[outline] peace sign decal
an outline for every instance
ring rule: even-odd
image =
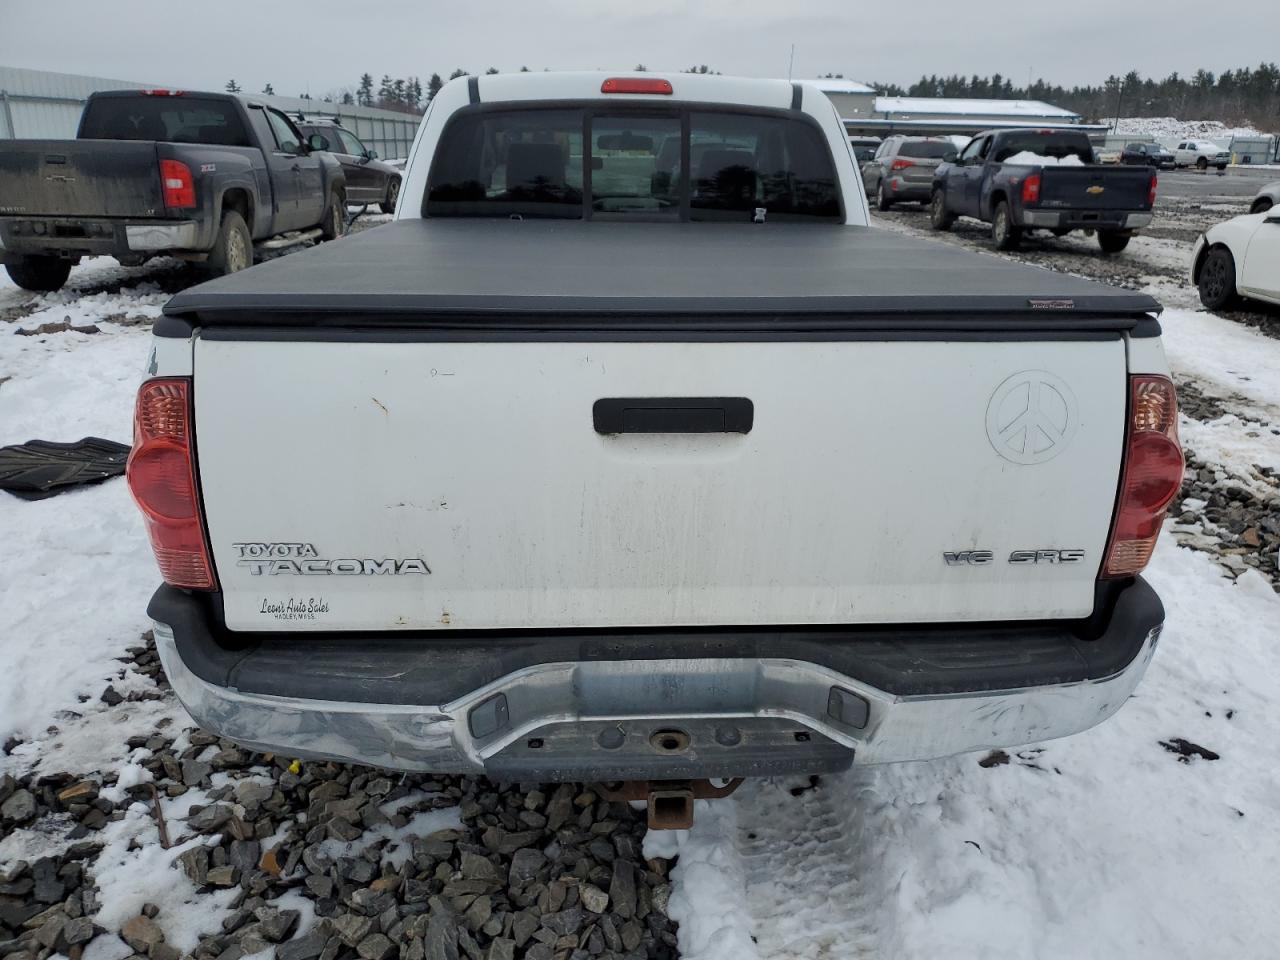
[[[1076,398],[1067,383],[1053,374],[1042,370],[1028,370],[1011,375],[997,388],[988,405],[986,423],[989,440],[997,453],[1005,459],[1017,464],[1036,464],[1050,460],[1064,450],[1073,437],[1078,425]]]

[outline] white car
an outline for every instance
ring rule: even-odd
[[[1174,167],[1183,167],[1194,166],[1202,171],[1213,165],[1220,171],[1225,170],[1230,161],[1230,152],[1209,141],[1201,140],[1187,140],[1179,143],[1174,151]]]
[[[1214,226],[1198,238],[1193,252],[1191,280],[1198,288],[1201,302],[1211,310],[1230,305],[1239,295],[1280,305],[1280,207],[1263,212],[1239,216]]]

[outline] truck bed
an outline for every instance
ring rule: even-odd
[[[683,336],[703,330],[772,337],[785,330],[816,336],[849,330],[994,331],[1053,334],[1126,330],[1137,336],[1158,336],[1158,304],[1150,296],[874,228],[844,226],[427,219],[398,222],[301,254],[263,264],[247,274],[201,284],[173,297],[164,312],[209,326],[435,326],[479,330],[520,328],[523,334],[605,335],[668,329]]]

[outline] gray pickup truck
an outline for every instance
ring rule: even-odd
[[[930,206],[932,228],[947,231],[958,216],[972,217],[991,224],[992,239],[998,250],[1016,250],[1025,231],[1041,229],[1060,237],[1078,229],[1095,232],[1103,253],[1122,252],[1137,229],[1150,225],[1156,196],[1157,174],[1147,168],[1095,164],[1093,146],[1083,131],[1014,129],[978,133],[959,154],[950,154],[935,171]]]
[[[112,255],[125,265],[136,265],[160,254],[203,262],[215,276],[250,267],[256,252],[339,236],[345,224],[345,180],[338,160],[307,142],[284,114],[264,104],[230,95],[159,90],[131,90],[93,94],[86,105],[75,140],[21,140],[0,145],[0,260],[15,283],[31,291],[53,291],[64,285],[72,265],[85,256]]]

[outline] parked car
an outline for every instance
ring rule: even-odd
[[[256,253],[339,236],[345,228],[346,183],[339,162],[310,143],[284,113],[251,99],[226,94],[155,90],[129,90],[94,93],[85,105],[76,140],[21,140],[0,142],[0,257],[13,281],[28,291],[53,291],[64,285],[72,266],[85,256],[110,255],[129,266],[163,254],[201,262],[216,276],[251,267]]]
[[[1195,167],[1203,171],[1211,166],[1223,172],[1230,163],[1230,152],[1209,141],[1199,140],[1189,140],[1179,143],[1174,152],[1175,167]]]
[[[404,199],[392,224],[176,295],[155,327],[152,370],[140,389],[129,479],[166,581],[148,606],[158,651],[174,691],[205,731],[267,753],[520,781],[635,781],[656,826],[687,822],[699,778],[810,773],[1045,741],[1096,725],[1125,704],[1152,657],[1164,618],[1160,600],[1141,576],[1182,476],[1175,395],[1160,342],[1159,304],[1149,295],[873,228],[844,132],[826,97],[800,83],[680,74],[530,74],[455,79],[435,96],[404,177]]]
[[[862,165],[862,180],[867,194],[876,198],[877,209],[889,210],[894,203],[905,201],[927,203],[930,198],[934,171],[944,156],[955,151],[951,139],[898,136],[892,136],[884,141],[871,160]]]
[[[979,134],[959,155],[950,154],[934,173],[931,201],[931,225],[938,230],[949,230],[957,216],[970,216],[991,224],[993,241],[999,250],[1017,249],[1024,231],[1041,228],[1061,237],[1076,229],[1095,230],[1101,249],[1108,254],[1124,250],[1135,231],[1151,222],[1157,183],[1156,174],[1147,170],[1094,164],[1093,146],[1083,132],[1064,130],[1002,129]]]
[[[1259,213],[1269,211],[1273,206],[1280,205],[1280,180],[1265,185],[1259,191],[1252,202],[1250,208],[1250,213]]]
[[[1095,163],[1112,165],[1121,163],[1122,150],[1112,147],[1103,147],[1095,150]]]
[[[850,146],[854,154],[855,159],[859,164],[871,160],[882,142],[881,138],[872,136],[849,136]]]
[[[300,117],[296,122],[300,130],[307,138],[318,137],[323,149],[333,154],[341,165],[346,179],[348,202],[354,204],[378,204],[383,213],[394,213],[401,186],[402,171],[389,163],[380,160],[376,151],[366,147],[355,135],[333,119]]]
[[[1159,143],[1132,143],[1125,146],[1119,157],[1119,162],[1128,165],[1143,165],[1155,168],[1172,167],[1174,163],[1174,154]]]
[[[1240,296],[1280,305],[1280,208],[1267,208],[1259,212],[1239,216],[1213,226],[1197,239],[1192,256],[1191,281],[1198,289],[1202,303],[1211,310],[1228,307]]]

